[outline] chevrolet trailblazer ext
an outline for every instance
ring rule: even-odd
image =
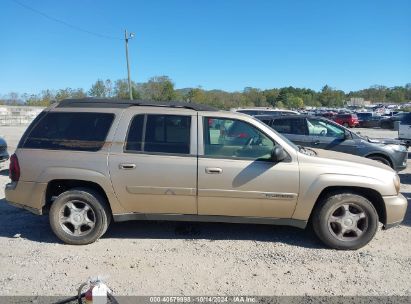
[[[6,185],[6,198],[9,203],[40,215],[48,212],[52,231],[63,241],[70,244],[87,244],[95,241],[105,233],[111,221],[146,220],[202,221],[291,225],[302,228],[311,223],[317,236],[330,247],[340,249],[357,249],[367,244],[375,235],[379,221],[386,228],[399,224],[403,220],[408,201],[399,193],[400,183],[398,175],[389,167],[373,160],[336,152],[298,147],[269,127],[248,115],[216,110],[206,106],[181,103],[151,103],[135,101],[96,99],[68,99],[54,105],[43,111],[32,123],[22,137],[15,154],[11,157],[10,170],[11,182]],[[230,133],[230,127],[234,122],[244,124],[242,134]],[[237,139],[246,137],[246,141]]]

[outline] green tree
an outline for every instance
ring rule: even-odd
[[[287,104],[289,108],[295,109],[299,109],[304,107],[304,102],[302,98],[294,95],[290,93],[288,93],[287,96]]]
[[[102,98],[108,97],[108,91],[107,89],[104,81],[100,79],[98,79],[92,86],[89,91],[89,95],[93,97]]]
[[[320,94],[319,95],[319,100],[323,106],[330,107],[342,106],[344,102],[345,96],[344,92],[343,91],[335,90],[326,84],[322,89]]]
[[[266,97],[262,91],[258,89],[250,87],[245,87],[243,93],[247,104],[248,104],[259,107],[266,106],[268,105]]]
[[[145,99],[156,101],[172,101],[175,97],[174,84],[168,76],[157,76],[149,79],[149,81],[143,85],[143,95]]]
[[[128,80],[126,79],[120,79],[115,81],[113,91],[113,97],[120,99],[129,99],[129,95]],[[136,83],[132,82],[131,84],[132,88],[132,93],[133,99],[141,99],[141,95],[139,91],[138,92]]]

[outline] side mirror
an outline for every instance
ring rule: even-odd
[[[271,160],[275,162],[280,162],[287,158],[288,155],[281,146],[275,146],[272,151],[271,156]]]
[[[352,136],[350,132],[346,131],[344,133],[344,138],[343,136],[344,140],[352,139]]]

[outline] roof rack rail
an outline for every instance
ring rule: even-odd
[[[166,102],[168,101],[157,102],[153,101],[135,100],[113,99],[89,98],[84,98],[80,99],[65,99],[59,102],[56,107],[59,108],[75,108],[79,107],[84,108],[126,108],[134,106],[144,106],[161,107],[178,108],[182,108],[189,109],[197,111],[216,111],[219,109],[206,105],[183,102],[174,101]]]

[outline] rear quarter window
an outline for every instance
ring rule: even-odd
[[[22,148],[58,150],[96,151],[100,150],[103,146],[108,133],[114,119],[114,114],[110,113],[94,113],[72,112],[50,112],[43,117],[33,128],[22,145]]]

